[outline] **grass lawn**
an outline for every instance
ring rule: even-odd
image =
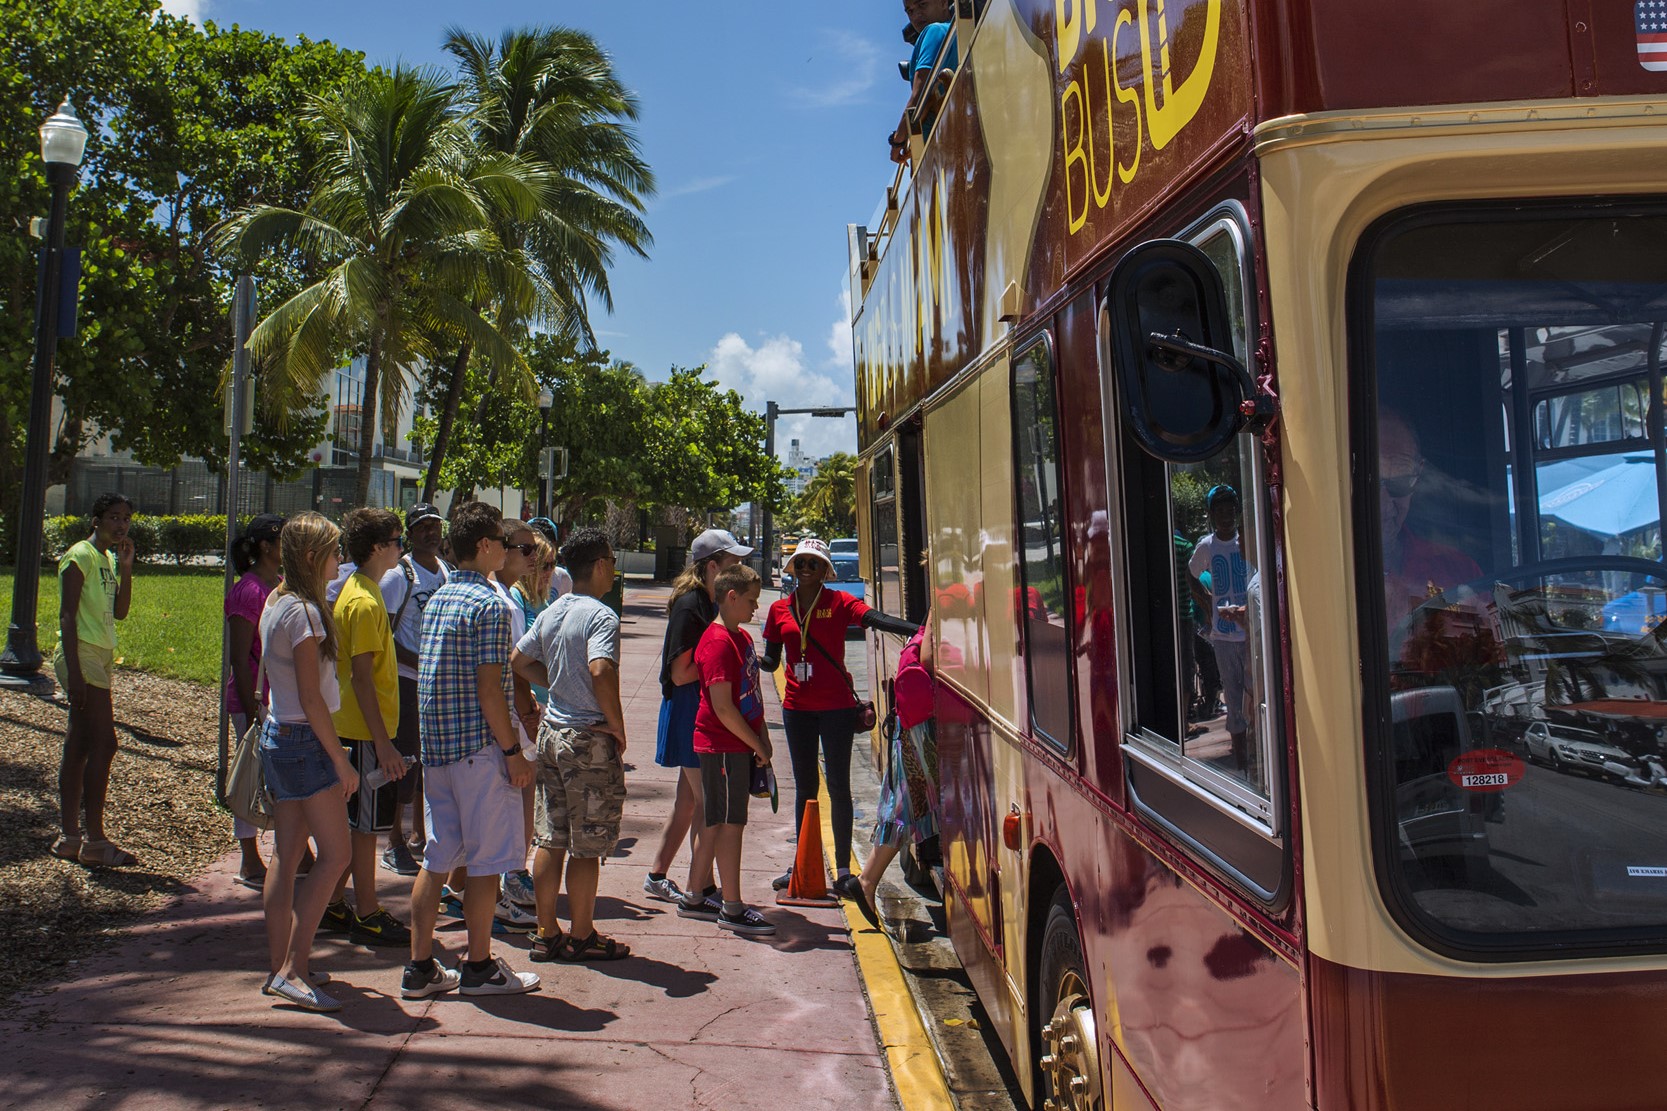
[[[132,604],[126,620],[117,623],[117,663],[123,666],[206,684],[216,684],[220,675],[224,577],[222,569],[167,568],[139,565],[134,572]],[[42,653],[49,658],[57,642],[59,593],[56,574],[42,573],[37,636]],[[0,571],[0,621],[9,622],[13,584],[12,569]]]

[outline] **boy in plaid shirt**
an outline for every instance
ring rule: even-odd
[[[473,501],[456,512],[450,535],[457,568],[424,610],[418,689],[427,837],[422,870],[413,886],[411,956],[402,984],[402,998],[422,998],[460,987],[465,995],[515,994],[535,990],[540,982],[535,973],[517,973],[491,954],[491,930],[500,874],[521,866],[525,857],[521,790],[532,782],[534,770],[521,751],[513,720],[513,689],[509,658],[512,647],[509,615],[486,576],[503,565],[506,538],[498,509]],[[464,915],[468,938],[468,957],[454,970],[441,967],[431,954],[441,889],[448,872],[465,866]]]

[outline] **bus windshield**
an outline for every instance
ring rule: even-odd
[[[1667,485],[1663,374],[1667,312],[1667,207],[1586,204],[1544,208],[1454,207],[1419,212],[1382,225],[1356,262],[1354,311],[1362,396],[1374,402],[1356,422],[1362,442],[1356,518],[1363,583],[1381,577],[1382,592],[1362,590],[1361,608],[1380,878],[1403,923],[1447,950],[1551,953],[1659,944],[1667,913],[1667,580],[1661,530]]]

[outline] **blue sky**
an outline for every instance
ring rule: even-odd
[[[884,136],[894,127],[907,91],[895,64],[906,55],[901,0],[671,2],[615,0],[477,0],[463,5],[434,0],[164,0],[169,11],[291,37],[301,34],[363,51],[373,63],[445,64],[438,42],[450,23],[494,39],[506,27],[556,23],[586,29],[613,55],[619,75],[641,100],[640,144],[661,186],[646,215],[656,243],[648,262],[622,256],[612,273],[615,313],[593,315],[601,345],[658,379],[673,365],[708,364],[721,382],[740,391],[755,409],[771,398],[786,406],[851,403],[853,394],[847,314],[845,224],[869,222],[892,176]],[[855,449],[854,421],[784,417],[777,430],[782,452],[796,434],[813,454]]]

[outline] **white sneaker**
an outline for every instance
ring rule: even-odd
[[[536,908],[536,897],[532,879],[528,870],[523,869],[506,873],[502,879],[502,893],[505,898],[520,907],[531,909]]]
[[[504,896],[500,896],[495,909],[494,920],[510,932],[529,933],[536,929],[538,924],[537,916],[527,912]]]
[[[485,973],[474,973],[467,963],[461,965],[461,982],[460,993],[464,995],[503,995],[527,993],[539,989],[540,979],[536,973],[528,972],[522,973],[513,971],[501,957],[494,959],[492,967]]]
[[[308,985],[295,983],[279,975],[273,975],[263,993],[275,996],[305,1011],[328,1013],[342,1010],[342,1004],[332,996]]]

